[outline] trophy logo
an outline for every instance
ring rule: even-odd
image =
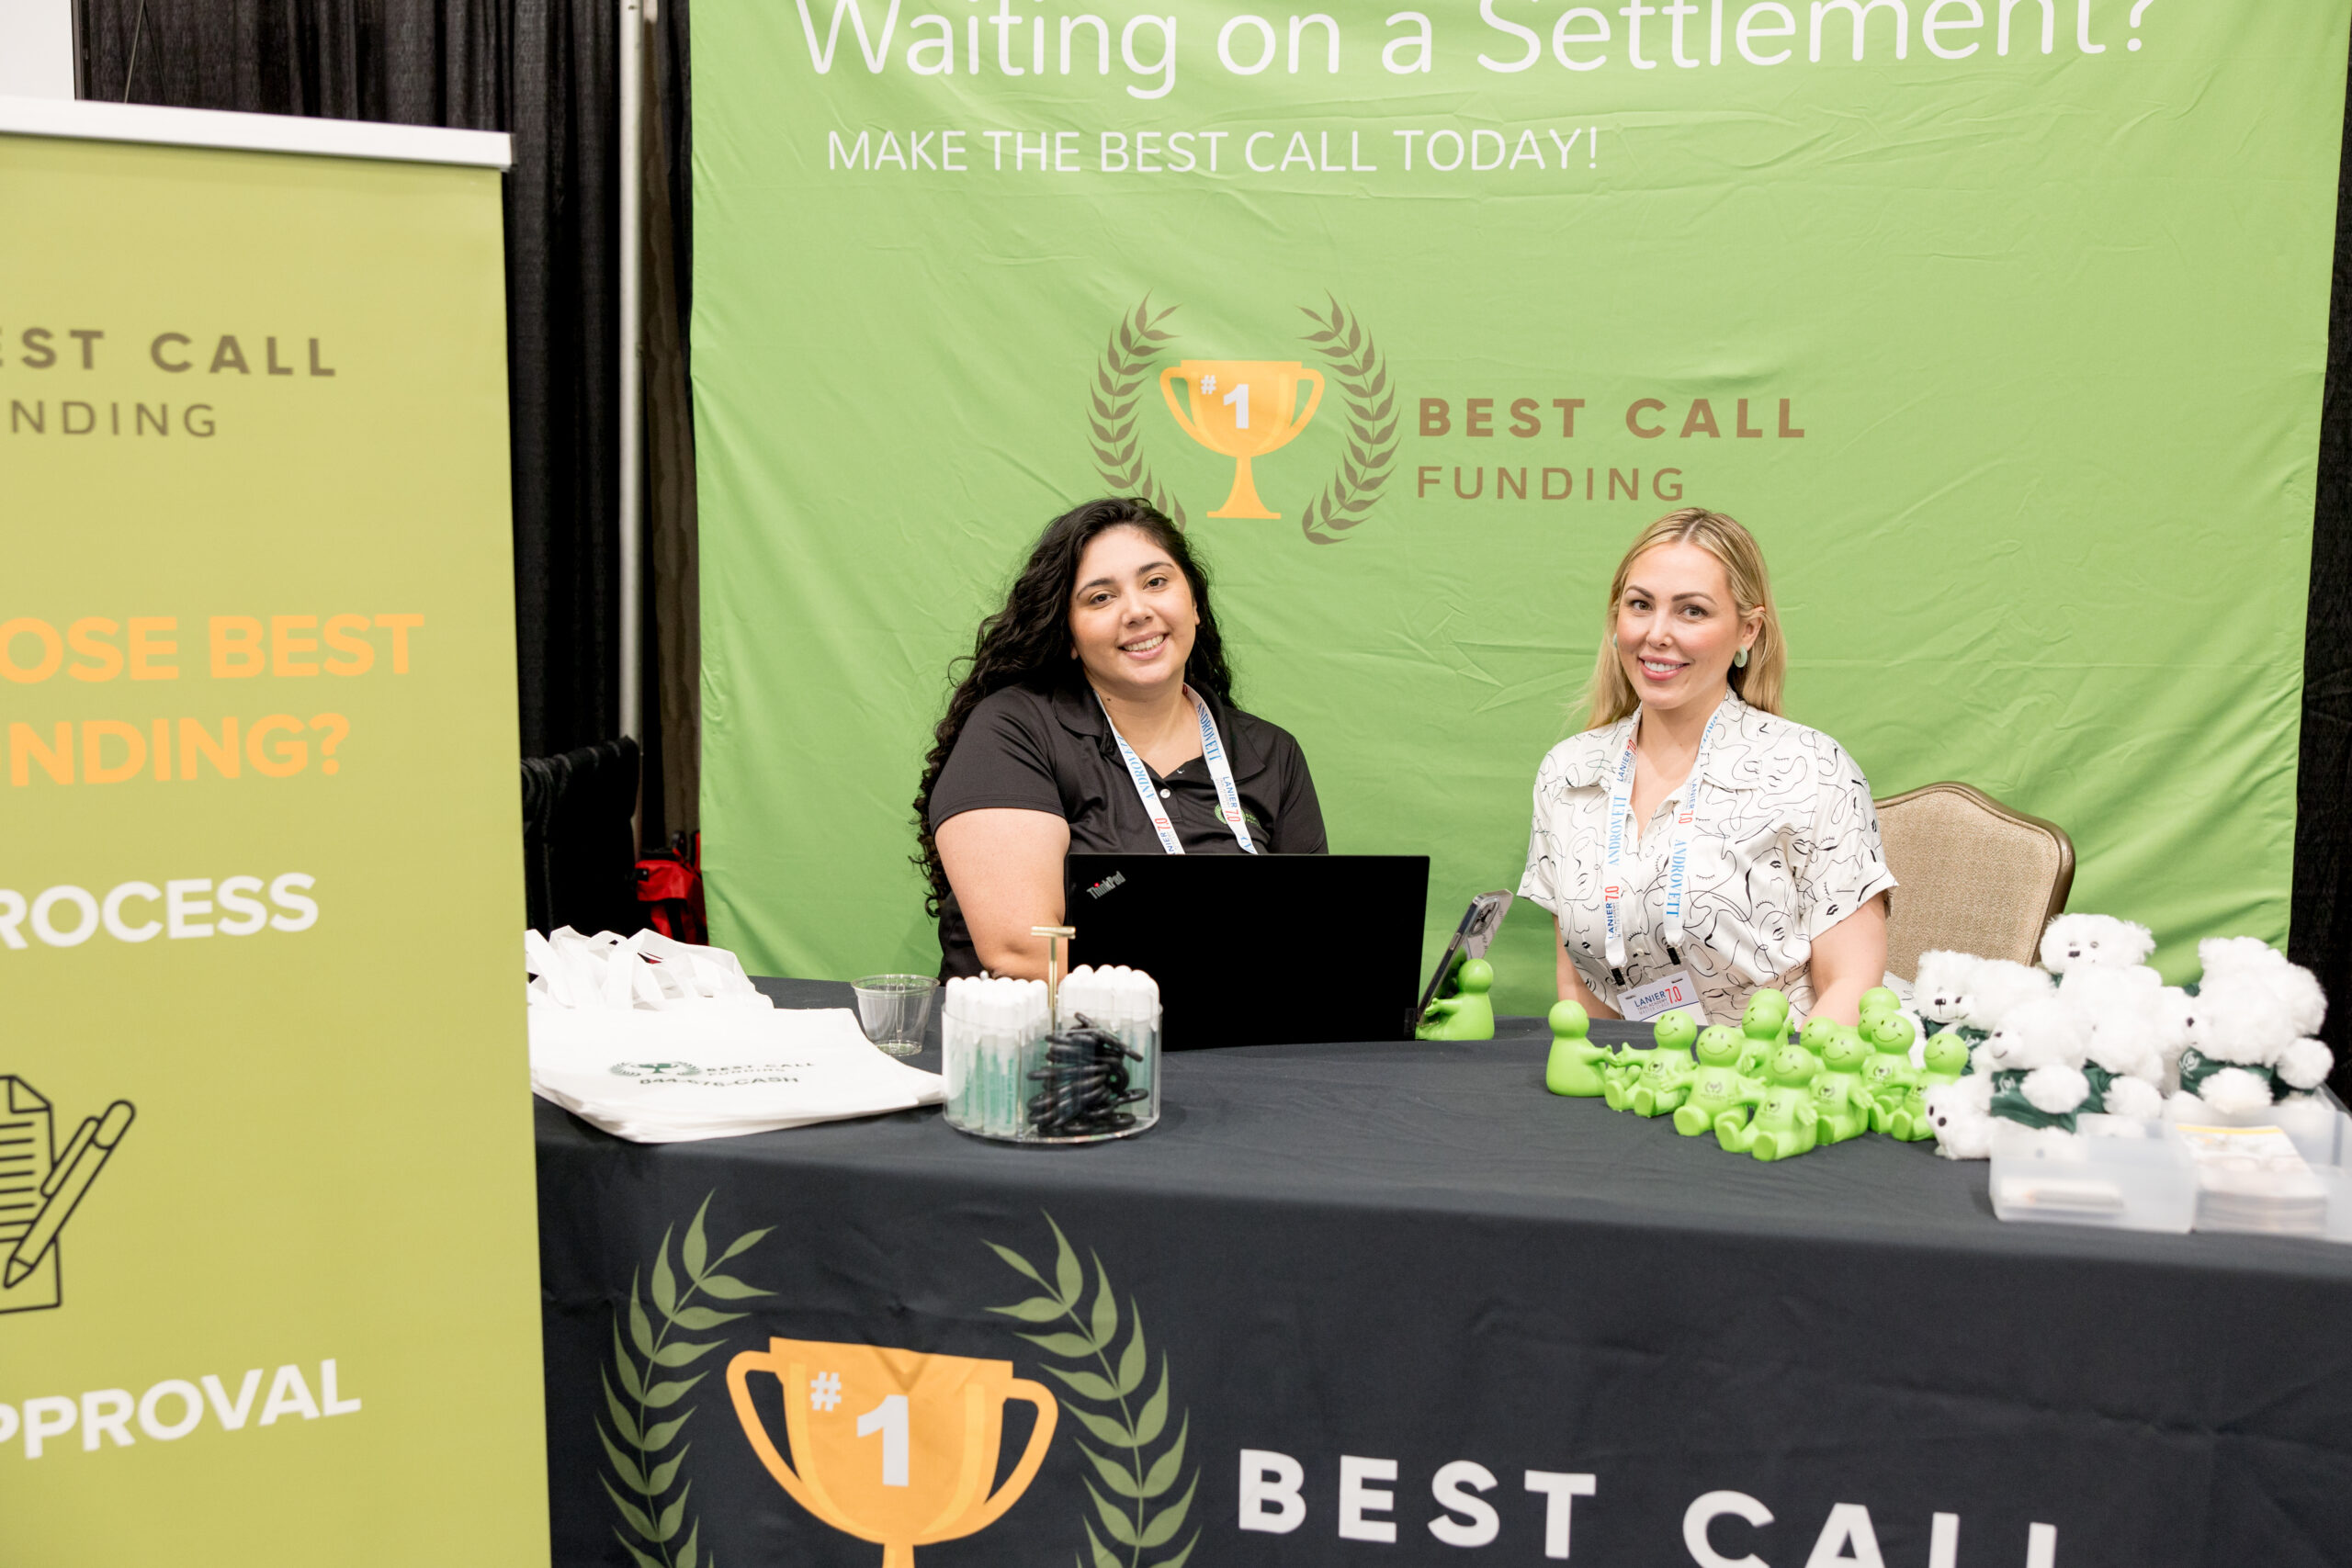
[[[1236,461],[1235,482],[1223,504],[1207,514],[1214,518],[1278,519],[1281,514],[1266,509],[1252,481],[1251,460],[1280,449],[1304,430],[1319,406],[1325,388],[1324,375],[1295,361],[1187,361],[1161,371],[1160,389],[1179,426],[1199,445]],[[1296,390],[1304,379],[1312,385],[1305,408],[1296,408]],[[1181,379],[1192,409],[1189,416],[1175,389]]]
[[[726,1377],[736,1414],[755,1452],[780,1486],[809,1513],[838,1530],[884,1548],[883,1568],[914,1568],[914,1547],[968,1537],[995,1522],[1024,1494],[1038,1472],[1059,1419],[1057,1402],[1044,1385],[1014,1376],[1012,1362],[938,1355],[863,1345],[771,1338],[768,1349],[741,1352],[730,1361]],[[990,1493],[999,1462],[1005,1405],[1014,1400],[1033,1404],[1037,1416],[1022,1457],[1001,1486]],[[778,1450],[752,1399],[748,1378],[756,1371],[782,1383],[788,1461]]]
[[[1114,492],[1144,497],[1182,526],[1186,513],[1145,460],[1141,407],[1155,375],[1173,421],[1190,438],[1237,465],[1229,493],[1209,518],[1276,520],[1284,514],[1267,506],[1257,489],[1251,463],[1291,444],[1317,416],[1329,376],[1344,404],[1346,430],[1338,468],[1299,513],[1302,533],[1313,544],[1334,544],[1369,517],[1394,469],[1400,420],[1385,359],[1359,319],[1334,299],[1325,310],[1301,307],[1314,328],[1301,338],[1326,364],[1319,369],[1295,360],[1186,359],[1169,367],[1156,363],[1178,335],[1168,324],[1177,307],[1153,308],[1148,298],[1120,320],[1098,364],[1090,392],[1089,422],[1098,475]]]

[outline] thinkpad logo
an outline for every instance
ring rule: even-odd
[[[1125,879],[1123,873],[1114,872],[1107,877],[1097,882],[1087,889],[1090,897],[1098,899],[1114,889],[1125,884]]]

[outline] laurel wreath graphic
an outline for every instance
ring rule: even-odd
[[[716,1557],[698,1557],[699,1522],[687,1527],[685,1514],[691,1480],[664,1504],[692,1444],[660,1461],[655,1458],[673,1443],[695,1413],[690,1405],[674,1416],[656,1421],[654,1414],[674,1407],[707,1374],[657,1382],[662,1369],[683,1369],[723,1344],[720,1340],[691,1341],[675,1335],[713,1329],[747,1316],[693,1303],[696,1295],[725,1301],[749,1300],[773,1294],[718,1271],[721,1265],[749,1250],[770,1233],[766,1227],[741,1234],[714,1258],[710,1257],[703,1224],[711,1197],[707,1194],[678,1249],[687,1282],[682,1290],[668,1260],[673,1226],[665,1231],[650,1271],[650,1303],[662,1324],[656,1330],[633,1277],[626,1315],[629,1343],[646,1364],[641,1370],[622,1341],[622,1313],[615,1317],[613,1378],[602,1378],[612,1431],[596,1423],[614,1476],[599,1476],[628,1529],[645,1543],[642,1547],[617,1528],[614,1533],[641,1568],[716,1568]],[[683,1545],[673,1545],[683,1528],[686,1532]]]
[[[1170,1371],[1163,1351],[1157,1389],[1137,1406],[1134,1402],[1149,1372],[1149,1357],[1138,1307],[1131,1297],[1127,1306],[1128,1336],[1114,1364],[1112,1353],[1121,1329],[1120,1305],[1099,1254],[1092,1258],[1096,1287],[1091,1308],[1085,1307],[1086,1273],[1075,1250],[1048,1213],[1057,1249],[1054,1279],[1050,1282],[1020,1254],[995,1242],[988,1244],[1002,1260],[1046,1292],[992,1312],[1039,1326],[1067,1320],[1070,1332],[1024,1333],[1018,1337],[1073,1366],[1043,1369],[1071,1391],[1063,1404],[1109,1453],[1079,1443],[1096,1473],[1085,1482],[1103,1531],[1125,1557],[1096,1535],[1093,1519],[1081,1518],[1091,1556],[1079,1568],[1144,1568],[1145,1553],[1163,1551],[1183,1529],[1200,1478],[1195,1465],[1181,1497],[1163,1504],[1183,1473],[1190,1415],[1180,1412],[1176,1436],[1153,1458],[1150,1450],[1164,1437],[1170,1414]],[[1148,1568],[1182,1568],[1201,1537],[1198,1526],[1182,1547]]]
[[[1171,306],[1152,313],[1148,294],[1130,316],[1123,318],[1104,349],[1091,392],[1091,425],[1100,476],[1114,493],[1142,496],[1182,528],[1186,521],[1182,507],[1150,473],[1141,456],[1136,402],[1151,371],[1151,360],[1159,346],[1173,340],[1173,333],[1161,330],[1159,324],[1177,309]]]
[[[1347,448],[1340,468],[1321,494],[1307,505],[1300,519],[1306,538],[1317,545],[1338,544],[1341,534],[1363,522],[1389,476],[1397,446],[1398,421],[1385,359],[1360,321],[1333,298],[1328,319],[1308,306],[1300,309],[1319,329],[1304,336],[1329,362],[1329,373],[1346,397],[1350,415]]]

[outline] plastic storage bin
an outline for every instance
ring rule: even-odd
[[[2352,1117],[2332,1092],[2323,1089],[2311,1100],[2284,1102],[2237,1117],[2200,1114],[2198,1125],[2240,1127],[2276,1126],[2295,1145],[2324,1197],[2324,1215],[2317,1225],[2290,1213],[2301,1201],[2290,1193],[2226,1193],[2217,1201],[2182,1135],[2167,1123],[2086,1114],[2078,1121],[2082,1135],[2072,1137],[2007,1124],[1996,1126],[1991,1153],[1990,1190],[1996,1215],[2005,1220],[2179,1232],[2190,1229],[2305,1235],[2352,1243]]]
[[[2328,1206],[2324,1235],[2326,1240],[2341,1243],[2352,1243],[2352,1169],[2342,1166],[2325,1167],[2314,1166],[2313,1173],[2328,1195]]]
[[[2082,1136],[2052,1136],[2012,1123],[1996,1127],[1992,1142],[1990,1188],[1995,1212],[2004,1221],[2075,1224],[2184,1234],[2193,1226],[2199,1196],[2198,1172],[2188,1150],[2161,1124],[2086,1115]]]

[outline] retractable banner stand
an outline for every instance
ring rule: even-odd
[[[1300,736],[1339,852],[1431,852],[1433,935],[1477,889],[1516,885],[1537,760],[1583,717],[1611,570],[1640,525],[1686,504],[1729,511],[1764,541],[1793,653],[1786,710],[1844,742],[1880,795],[1954,777],[2066,828],[2081,856],[2073,905],[2148,922],[2172,978],[2194,974],[2196,938],[2238,931],[2283,941],[2289,907],[2304,604],[2346,62],[2346,5],[2133,0],[1486,0],[1286,11],[1171,0],[732,0],[696,10],[695,367],[705,543],[707,857],[718,935],[757,970],[832,976],[932,962],[907,805],[957,655],[1046,519],[1091,494],[1145,493],[1182,517],[1213,571],[1241,702]],[[1529,1011],[1552,993],[1548,923],[1522,909],[1495,954],[1503,1005]]]
[[[515,1564],[547,1561],[533,1192],[522,1003],[500,185],[505,137],[0,99],[0,1560],[12,1564]]]

